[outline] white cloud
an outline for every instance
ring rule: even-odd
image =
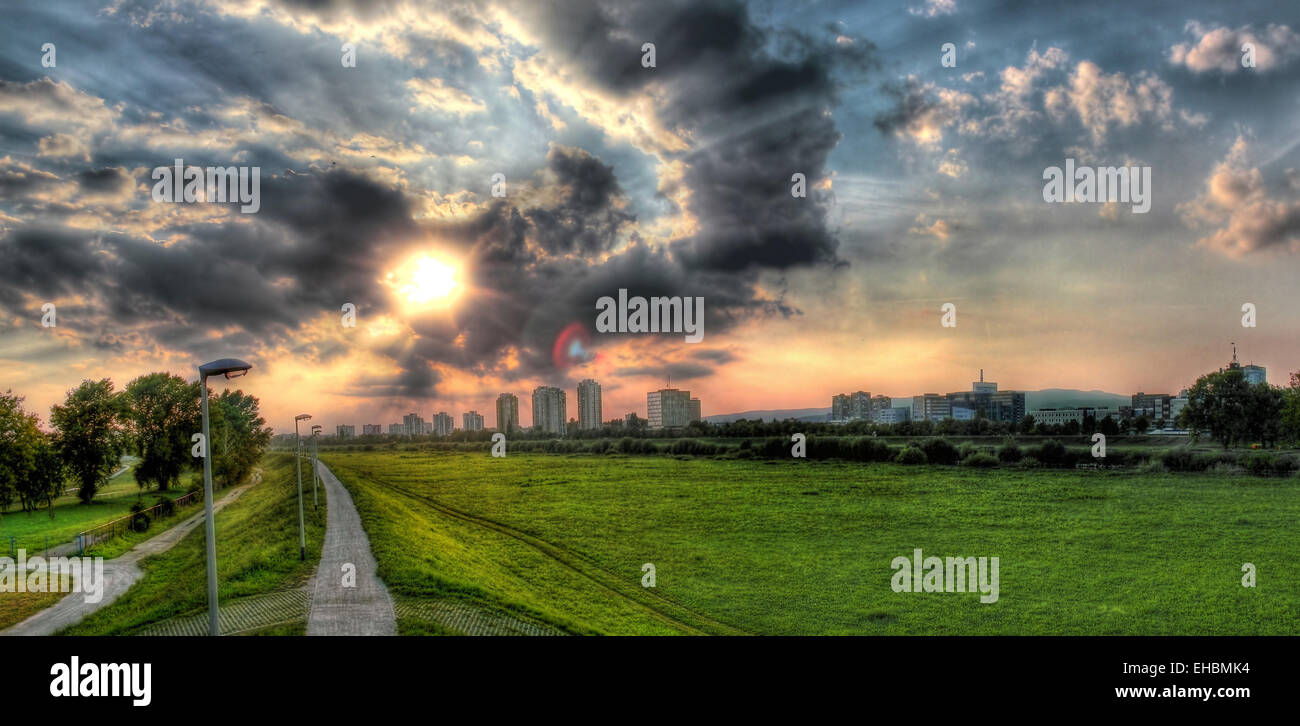
[[[920,7],[910,8],[909,13],[913,15],[919,15],[929,17],[952,14],[956,9],[956,0],[926,0],[925,4]]]
[[[1185,29],[1197,38],[1194,43],[1184,43],[1173,46],[1168,54],[1172,63],[1185,66],[1197,74],[1215,70],[1225,73],[1248,70],[1242,66],[1243,46],[1247,43],[1253,44],[1255,51],[1255,69],[1262,71],[1281,66],[1300,53],[1300,37],[1286,25],[1270,25],[1262,31],[1256,32],[1245,26],[1235,29],[1224,27],[1209,28],[1195,21],[1189,21]]]
[[[1233,257],[1264,250],[1287,250],[1300,253],[1300,184],[1295,169],[1288,169],[1286,186],[1277,197],[1270,193],[1260,169],[1251,163],[1249,144],[1244,137],[1238,137],[1224,160],[1215,167],[1207,181],[1205,192],[1195,200],[1177,206],[1185,222],[1194,227],[1216,227],[1211,234],[1199,240],[1199,244]]]

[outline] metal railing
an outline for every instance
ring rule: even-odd
[[[135,512],[95,527],[77,534],[74,540],[79,555],[83,554],[87,548],[133,530],[135,520],[143,514],[152,519],[157,518],[160,510],[168,503],[160,503],[152,507]],[[173,509],[179,509],[202,498],[202,491],[194,491],[172,500],[170,504]]]

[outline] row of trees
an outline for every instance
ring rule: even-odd
[[[1282,388],[1263,383],[1248,383],[1241,368],[1230,368],[1202,376],[1188,392],[1188,402],[1179,416],[1179,424],[1190,431],[1193,436],[1207,435],[1227,447],[1258,442],[1267,448],[1282,441],[1300,442],[1300,373],[1291,373],[1289,387]]]
[[[18,502],[27,513],[44,504],[52,510],[53,502],[72,481],[82,502],[88,504],[117,468],[122,455],[129,452],[140,456],[135,475],[140,487],[167,490],[178,483],[187,466],[199,471],[203,461],[193,455],[193,435],[200,432],[200,384],[160,371],[139,377],[118,392],[111,380],[86,381],[68,393],[63,404],[51,407],[51,433],[41,430],[37,415],[23,410],[23,398],[10,391],[0,396],[0,512]],[[258,398],[236,390],[209,397],[214,479],[228,484],[246,478],[270,441],[272,433],[260,415]]]

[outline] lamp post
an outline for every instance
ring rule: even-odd
[[[295,433],[296,447],[295,458],[297,470],[297,489],[300,532],[300,559],[305,562],[305,531],[302,496],[301,467],[301,454],[302,450],[298,424],[301,420],[307,420],[311,418],[311,414],[301,414],[295,417]]]
[[[246,374],[252,365],[236,359],[221,359],[200,366],[201,410],[202,430],[206,536],[207,584],[209,606],[209,635],[214,636],[219,635],[219,612],[217,590],[216,566],[215,531],[213,507],[213,491],[210,456],[211,450],[209,435],[209,407],[206,380],[209,376],[222,375],[229,380]]]
[[[313,424],[312,428],[313,462],[312,470],[313,488],[314,510],[318,509],[318,493],[317,489],[318,469],[317,465],[318,451],[318,441],[317,436],[322,430],[322,426]]]

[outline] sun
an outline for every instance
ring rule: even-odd
[[[388,273],[388,283],[403,300],[413,307],[445,307],[451,305],[461,294],[463,287],[459,278],[461,270],[457,265],[445,259],[427,254],[422,254],[413,258],[395,273]]]

